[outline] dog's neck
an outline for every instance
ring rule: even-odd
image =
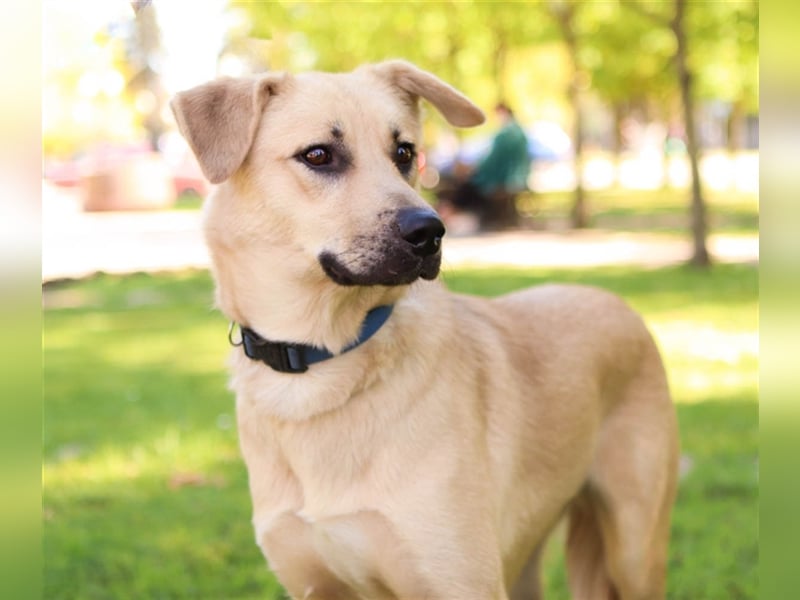
[[[322,271],[310,273],[306,263],[304,270],[290,259],[273,260],[261,252],[236,252],[235,263],[230,262],[232,257],[218,256],[211,252],[217,284],[217,305],[227,318],[254,331],[263,339],[308,345],[326,349],[335,354],[357,339],[367,313],[378,306],[394,304],[404,294],[406,286],[395,288],[382,287],[340,286],[327,278]],[[226,267],[236,263],[236,271]]]
[[[324,348],[313,346],[265,339],[249,328],[241,327],[241,344],[247,357],[251,359],[269,365],[274,371],[289,373],[302,373],[308,370],[310,365],[332,359],[337,355]],[[361,326],[358,338],[341,350],[342,354],[356,348],[368,340],[383,327],[393,310],[393,305],[382,305],[369,311]],[[231,343],[238,344],[231,339]]]

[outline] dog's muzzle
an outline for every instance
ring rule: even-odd
[[[382,214],[374,235],[360,235],[353,240],[350,247],[339,253],[324,250],[319,256],[319,263],[330,279],[341,285],[384,285],[389,286],[410,284],[418,278],[431,280],[438,276],[441,260],[441,243],[446,229],[437,214],[430,208],[405,208],[395,211],[388,211]]]

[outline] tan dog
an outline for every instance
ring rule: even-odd
[[[407,63],[394,61],[361,68],[349,74],[268,74],[255,79],[222,79],[179,94],[172,105],[179,125],[210,181],[220,184],[207,203],[205,225],[221,311],[244,328],[245,348],[234,348],[231,361],[241,444],[249,473],[257,542],[282,583],[294,599],[392,599],[470,600],[539,598],[538,562],[545,539],[563,514],[569,517],[567,556],[570,586],[575,598],[663,598],[670,512],[675,492],[677,453],[676,423],[658,351],[640,318],[610,293],[576,286],[543,286],[489,301],[450,293],[437,281],[443,225],[416,191],[416,149],[421,142],[418,98],[426,98],[456,127],[482,123],[483,113],[452,87]]]

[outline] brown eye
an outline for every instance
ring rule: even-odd
[[[325,166],[332,162],[332,153],[327,148],[321,147],[314,147],[305,151],[302,155],[302,159],[309,165],[315,167]]]
[[[411,170],[411,166],[418,154],[414,150],[414,144],[400,144],[395,151],[394,158],[395,163],[402,173],[407,173]]]
[[[395,158],[397,165],[409,165],[413,161],[415,156],[414,149],[413,145],[409,144],[400,144],[397,148]]]

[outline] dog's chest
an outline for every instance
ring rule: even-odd
[[[405,551],[401,541],[394,533],[389,522],[381,514],[374,511],[364,511],[313,520],[293,512],[286,512],[275,518],[260,536],[259,542],[272,568],[291,595],[296,598],[393,598],[397,596],[395,579],[398,566],[411,567],[411,557]],[[424,590],[412,590],[415,594]]]

